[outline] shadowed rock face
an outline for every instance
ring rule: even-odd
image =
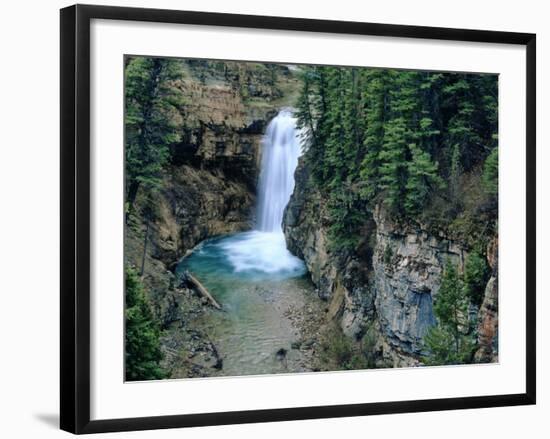
[[[461,271],[467,254],[461,246],[447,239],[435,237],[419,229],[400,227],[390,221],[382,209],[377,208],[374,217],[377,227],[376,244],[373,261],[376,296],[376,306],[378,322],[385,342],[397,355],[392,355],[392,361],[398,365],[413,365],[422,351],[422,340],[430,327],[437,323],[433,313],[433,303],[437,298],[444,267],[448,261],[458,266]]]
[[[328,218],[325,202],[310,180],[307,169],[301,163],[296,173],[296,187],[285,214],[284,229],[289,249],[305,261],[320,297],[329,301],[329,316],[337,320],[347,335],[359,335],[365,326],[374,325],[378,334],[377,351],[379,365],[399,367],[419,364],[423,346],[422,340],[429,328],[437,323],[432,309],[438,293],[444,267],[448,261],[458,266],[459,271],[463,270],[469,252],[461,244],[446,237],[441,233],[436,236],[418,227],[406,226],[393,223],[384,209],[377,207],[372,214],[372,220],[366,219],[370,225],[363,230],[363,240],[370,243],[363,252],[331,253],[328,248],[327,230]],[[481,362],[496,361],[497,305],[496,237],[493,246],[488,252],[493,274],[487,285],[484,300],[478,316],[479,349],[474,359]]]

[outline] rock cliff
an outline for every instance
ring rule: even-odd
[[[329,248],[327,224],[328,220],[327,216],[326,203],[310,181],[310,174],[301,160],[295,175],[296,187],[285,212],[284,230],[289,250],[304,260],[320,298],[329,302],[328,314],[329,318],[339,320],[345,334],[349,336],[357,336],[364,330],[365,320],[374,319],[374,296],[369,273],[372,269],[371,263],[372,253],[368,247],[359,253],[341,252],[332,252]]]
[[[345,334],[359,338],[366,328],[373,328],[375,335],[374,349],[378,366],[408,366],[420,364],[423,348],[423,338],[430,327],[437,323],[432,308],[437,296],[445,263],[452,262],[461,272],[468,255],[468,247],[446,236],[443,232],[436,234],[419,226],[395,224],[380,205],[365,217],[361,244],[353,251],[330,251],[328,241],[328,220],[326,203],[311,181],[305,166],[301,163],[296,173],[296,187],[285,214],[284,229],[289,249],[305,260],[320,297],[329,302],[329,316],[339,323]],[[493,273],[487,285],[479,314],[474,308],[469,319],[476,320],[479,347],[474,360],[481,362],[496,361],[497,341],[497,241],[495,237],[487,253]]]
[[[373,261],[377,319],[385,348],[384,353],[395,366],[415,364],[423,349],[422,340],[430,327],[436,324],[433,309],[433,303],[437,298],[444,266],[448,261],[456,265],[462,270],[467,253],[465,249],[455,242],[444,237],[434,236],[419,228],[402,226],[392,223],[382,208],[376,207],[374,214],[376,225],[376,243]]]

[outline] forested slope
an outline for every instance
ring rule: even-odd
[[[316,66],[302,69],[303,86],[297,115],[305,133],[306,150],[297,173],[296,188],[286,213],[285,230],[290,248],[305,259],[321,296],[331,301],[331,307],[345,332],[361,340],[367,332],[377,334],[370,350],[376,349],[379,365],[492,361],[496,359],[497,296],[498,160],[498,77],[490,75]]]

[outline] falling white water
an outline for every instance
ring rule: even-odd
[[[282,233],[282,225],[284,210],[289,201],[294,188],[294,173],[296,169],[300,152],[300,142],[295,120],[290,111],[283,110],[269,123],[262,145],[262,161],[258,192],[257,221],[257,230],[265,232],[277,232]]]
[[[254,273],[277,274],[286,277],[298,276],[305,273],[305,267],[303,261],[290,253],[287,248],[282,228],[284,210],[289,201],[294,188],[294,174],[300,153],[300,142],[295,120],[289,110],[282,110],[269,124],[262,143],[262,162],[258,190],[257,223],[255,230],[237,234],[223,239],[215,244],[217,248],[221,249],[235,272],[243,273]]]

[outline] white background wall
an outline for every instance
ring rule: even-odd
[[[0,435],[8,438],[59,437],[66,434],[57,430],[58,414],[58,362],[59,208],[58,119],[59,9],[71,2],[26,0],[2,3],[0,31],[0,210]],[[550,327],[543,315],[547,302],[543,296],[550,280],[544,278],[550,260],[543,249],[550,247],[550,236],[542,226],[549,215],[550,176],[542,175],[550,156],[542,147],[548,140],[550,89],[545,79],[549,77],[550,15],[544,1],[462,0],[451,2],[436,0],[393,0],[362,2],[357,0],[313,1],[280,0],[268,3],[255,0],[221,0],[92,1],[88,3],[318,18],[512,31],[537,33],[538,43],[538,273],[538,345],[539,351],[538,406],[294,422],[116,434],[108,437],[168,438],[173,437],[204,438],[235,437],[247,438],[308,437],[326,438],[343,436],[400,438],[479,438],[549,437],[550,381],[544,373],[548,358],[548,338]]]

